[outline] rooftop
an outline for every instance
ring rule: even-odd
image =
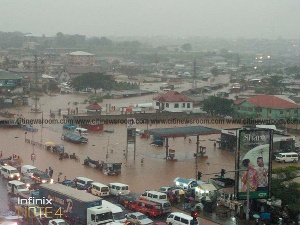
[[[295,103],[281,98],[276,96],[268,95],[257,95],[252,97],[251,97],[244,100],[240,102],[236,102],[236,104],[240,104],[245,101],[247,101],[253,106],[267,108],[280,109],[299,108],[300,106],[300,105]]]
[[[168,91],[168,92],[158,96],[153,99],[156,100],[157,100],[161,102],[193,102],[193,100],[186,96],[176,91]]]
[[[87,52],[81,51],[77,51],[69,53],[69,55],[84,56],[91,56],[95,55]]]
[[[162,128],[152,129],[145,131],[145,132],[155,136],[168,138],[171,137],[182,137],[191,136],[204,135],[215,134],[219,134],[222,132],[219,130],[202,126],[191,126],[189,127],[184,127],[166,128]]]

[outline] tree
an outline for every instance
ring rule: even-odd
[[[299,177],[300,171],[300,167],[298,166],[289,166],[287,167],[283,167],[277,168],[272,170],[271,191],[272,196],[273,196],[278,199],[281,199],[283,203],[282,205],[289,205],[289,208],[294,209],[296,210],[300,208],[300,199],[296,196],[300,196],[300,184],[294,181],[295,177]]]
[[[96,95],[96,90],[101,88],[107,90],[111,90],[114,86],[115,81],[113,79],[111,76],[103,74],[104,73],[87,73],[73,79],[71,82],[72,87],[73,87],[78,90],[86,88],[93,88]]]
[[[203,110],[214,116],[228,116],[232,115],[233,109],[232,111],[233,105],[233,100],[229,99],[222,98],[214,96],[209,96],[208,98],[204,100],[203,105]]]

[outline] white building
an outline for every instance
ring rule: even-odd
[[[188,97],[176,91],[168,91],[167,93],[160,95],[154,98],[154,100],[156,100],[154,108],[159,111],[174,112],[188,112],[192,111],[193,107],[193,100],[192,100]]]

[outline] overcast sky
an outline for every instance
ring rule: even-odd
[[[185,37],[189,36],[236,38],[242,37],[247,38],[300,38],[300,0],[294,0],[46,0],[0,0],[0,30],[5,32],[14,31],[28,32],[37,35],[54,36],[58,31],[67,34],[81,34],[89,36],[168,36]]]

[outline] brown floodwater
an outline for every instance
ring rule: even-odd
[[[142,139],[138,136],[136,142],[136,151],[135,160],[132,146],[129,146],[128,155],[128,159],[124,159],[124,151],[126,148],[126,124],[110,125],[105,125],[104,129],[114,129],[115,133],[95,132],[91,132],[86,136],[89,140],[88,144],[83,144],[79,145],[61,140],[61,134],[66,131],[62,129],[62,124],[45,124],[42,126],[38,124],[33,126],[38,128],[38,132],[26,132],[21,129],[0,129],[1,145],[1,149],[4,158],[13,154],[19,155],[23,160],[23,164],[33,164],[41,170],[44,170],[50,166],[54,169],[54,174],[53,178],[57,181],[57,175],[60,171],[67,179],[73,179],[77,176],[82,176],[90,178],[101,183],[118,182],[125,183],[129,185],[132,192],[141,193],[147,190],[159,189],[162,186],[167,186],[174,185],[173,180],[177,177],[192,178],[196,178],[196,161],[193,155],[196,150],[196,137],[190,137],[192,141],[189,143],[188,139],[180,138],[169,139],[169,148],[176,151],[175,155],[176,161],[165,161],[165,148],[150,146],[151,140]],[[223,168],[227,171],[234,170],[234,153],[214,148],[212,140],[217,139],[221,136],[216,134],[200,136],[200,145],[205,146],[207,150],[207,158],[198,157],[197,162],[197,170],[203,173],[203,180],[208,180],[210,176],[204,174],[217,173]],[[8,110],[17,114],[22,114],[26,119],[39,118],[49,119],[50,110],[55,111],[78,107],[79,111],[83,111],[87,105],[83,103],[88,95],[73,94],[68,95],[56,95],[50,96],[46,95],[40,98],[40,104],[43,113],[31,113],[31,106]],[[101,171],[82,165],[84,158],[89,157],[95,160],[106,161],[106,154],[108,153],[108,162],[122,162],[122,171],[120,175],[116,176],[106,176]],[[70,154],[74,153],[80,157],[80,163],[70,159],[59,160],[59,156],[44,149],[25,142],[25,138],[38,142],[43,143],[50,141],[65,145],[65,151]],[[128,106],[133,103],[152,102],[153,95],[125,99],[114,99],[106,100],[100,104],[103,108],[107,104],[118,106]],[[5,186],[0,184],[0,203],[7,201]],[[201,124],[205,126],[220,129],[234,127],[240,127],[236,125],[219,125]],[[175,124],[168,125],[155,125],[149,126],[149,129],[154,128],[160,128],[180,126]],[[34,152],[36,155],[36,159],[33,163],[29,156]],[[137,125],[136,129],[146,129],[147,125]],[[7,208],[4,203],[0,207],[0,212]],[[233,178],[234,173],[227,173],[225,176]],[[79,104],[75,106],[73,102],[78,102]],[[144,159],[143,165],[140,159]],[[56,116],[59,120],[61,117]]]
[[[40,130],[37,132],[26,132],[21,129],[0,129],[1,142],[1,148],[4,157],[14,154],[19,155],[24,160],[23,164],[33,164],[30,158],[32,152],[36,153],[36,159],[34,163],[39,169],[44,170],[50,166],[54,169],[54,178],[57,179],[57,173],[60,172],[69,179],[73,179],[77,176],[84,176],[100,182],[105,183],[116,181],[129,184],[132,191],[141,193],[147,189],[158,189],[164,185],[173,185],[173,180],[177,177],[196,178],[196,168],[195,159],[193,155],[196,150],[196,137],[191,137],[192,143],[188,143],[188,139],[181,138],[169,139],[169,147],[175,151],[177,161],[165,161],[165,147],[155,147],[150,145],[151,141],[137,137],[136,146],[136,153],[134,161],[133,147],[129,146],[127,162],[124,157],[124,151],[126,148],[126,125],[122,124],[116,125],[106,125],[104,129],[110,128],[114,129],[114,133],[97,132],[88,134],[89,143],[80,145],[74,144],[61,140],[61,134],[64,132],[61,124],[44,124],[43,126],[39,125],[33,125]],[[233,153],[213,148],[213,142],[208,139],[218,139],[219,135],[200,136],[200,145],[206,146],[208,159],[204,159],[198,158],[198,170],[203,173],[210,173],[219,172],[222,168],[229,170],[234,169],[234,160]],[[79,102],[78,109],[83,110],[87,105],[81,103],[88,97],[85,95],[58,95],[54,96],[43,96],[40,101],[44,119],[50,119],[49,115],[50,110],[55,111],[59,109],[74,108],[73,102]],[[118,176],[106,176],[100,171],[82,165],[84,159],[88,156],[92,159],[105,161],[108,152],[108,162],[122,162],[122,173]],[[43,143],[49,141],[65,145],[65,151],[70,154],[74,153],[79,156],[82,162],[76,162],[70,159],[59,160],[57,155],[37,146],[33,146],[29,143],[25,143],[25,134],[28,139]],[[144,96],[128,99],[121,99],[107,100],[100,105],[104,106],[107,104],[118,105],[151,101],[153,96]],[[14,109],[14,113],[21,114],[26,118],[42,118],[41,112],[36,114],[30,112],[31,107]],[[146,129],[146,125],[138,125],[137,129]],[[163,127],[158,125],[151,125],[148,129]],[[170,125],[167,127],[173,127],[179,125]],[[144,163],[140,164],[143,157]],[[209,177],[203,176],[204,180]]]

